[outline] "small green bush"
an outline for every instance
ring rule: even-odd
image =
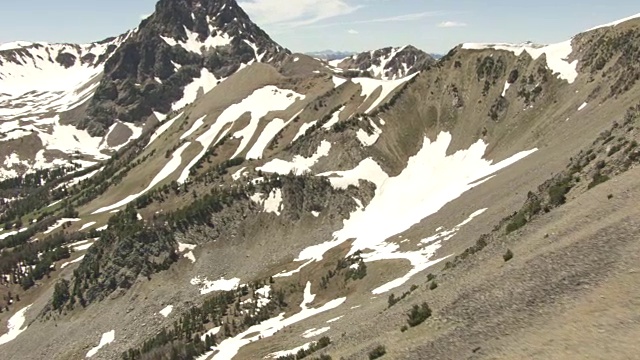
[[[504,261],[506,262],[510,261],[513,257],[514,255],[513,253],[509,248],[506,253],[503,256]]]
[[[370,352],[369,353],[369,359],[372,360],[377,359],[382,357],[386,354],[386,350],[385,346],[381,345],[377,347]]]
[[[431,316],[432,312],[427,303],[425,301],[420,305],[414,305],[410,312],[406,315],[408,316],[407,322],[410,327],[414,327],[419,325]]]

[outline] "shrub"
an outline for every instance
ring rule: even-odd
[[[504,261],[506,262],[510,261],[513,257],[514,255],[513,253],[509,248],[506,253],[503,256]]]
[[[382,357],[386,354],[386,350],[385,346],[381,345],[377,347],[370,352],[369,353],[369,359],[372,360],[377,359]]]
[[[506,228],[506,233],[508,234],[517,230],[521,228],[526,225],[527,221],[527,220],[523,212],[518,212],[513,218]]]
[[[410,312],[406,315],[408,316],[407,322],[410,327],[414,327],[419,325],[431,316],[432,312],[427,303],[425,301],[420,305],[414,305]]]
[[[609,180],[611,178],[607,177],[609,176],[603,175],[599,172],[594,175],[594,176],[591,183],[588,185],[588,189],[591,189],[598,185],[599,185]]]

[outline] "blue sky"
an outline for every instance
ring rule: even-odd
[[[239,0],[239,2],[258,24],[262,27],[278,42],[294,51],[307,51],[328,49],[360,51],[388,46],[411,44],[430,52],[446,52],[457,44],[464,42],[521,42],[529,40],[540,43],[559,42],[593,26],[640,13],[640,5],[637,0],[582,1],[556,0],[291,0]],[[18,40],[60,42],[88,42],[119,34],[138,25],[141,16],[153,12],[156,0],[32,0],[27,2],[19,1],[4,1],[1,7],[0,43]]]

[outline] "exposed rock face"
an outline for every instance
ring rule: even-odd
[[[79,123],[80,128],[86,128],[92,135],[103,135],[116,119],[127,122],[136,122],[150,115],[154,111],[165,113],[171,111],[172,104],[182,98],[184,87],[204,74],[212,75],[218,80],[224,79],[237,71],[241,66],[254,62],[264,62],[276,65],[288,55],[289,51],[281,47],[249,19],[248,15],[232,0],[163,0],[157,4],[155,13],[141,23],[139,28],[113,55],[105,65],[105,75],[89,107],[88,116]]]
[[[428,54],[410,45],[409,46],[398,48],[389,47],[373,51],[361,53],[345,59],[337,63],[338,67],[344,70],[355,70],[366,73],[372,77],[384,79],[397,79],[411,75],[425,69],[430,65],[435,64],[435,59]]]

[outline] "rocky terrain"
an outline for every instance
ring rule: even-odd
[[[0,189],[0,347],[3,359],[423,359],[634,358],[638,350],[638,242],[640,135],[639,77],[640,21],[636,16],[589,30],[556,45],[461,43],[439,60],[413,47],[386,48],[328,62],[282,48],[255,24],[233,0],[161,0],[153,13],[135,29],[117,37],[89,45],[12,43],[0,45],[0,159],[4,159]]]

